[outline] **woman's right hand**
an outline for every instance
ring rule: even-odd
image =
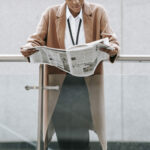
[[[33,49],[35,48],[25,49],[21,48],[21,52],[24,57],[28,57],[38,51],[39,50]]]

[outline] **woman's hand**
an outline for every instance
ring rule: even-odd
[[[39,50],[37,50],[33,48],[29,49],[25,49],[21,48],[21,52],[24,57],[28,57],[38,51]]]
[[[117,55],[118,51],[118,46],[116,44],[112,44],[110,45],[113,49],[114,50],[104,49],[106,48],[101,48],[100,50],[105,52],[109,54],[110,56],[111,57]]]

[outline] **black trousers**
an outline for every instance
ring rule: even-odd
[[[88,91],[84,78],[80,77],[75,77],[71,75],[67,74],[66,78],[65,79],[61,90],[60,93],[52,118],[58,141],[59,146],[61,150],[89,150],[89,128],[90,124],[92,121],[91,117],[90,104],[89,100]]]

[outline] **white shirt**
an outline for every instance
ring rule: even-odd
[[[65,38],[65,47],[66,49],[73,46],[73,45],[70,34],[67,20],[69,18],[71,29],[74,41],[76,44],[76,38],[79,25],[80,18],[82,20],[81,25],[79,36],[78,42],[78,46],[80,44],[85,44],[85,37],[83,23],[83,19],[82,8],[78,16],[74,18],[69,9],[67,5],[66,7],[66,23]]]

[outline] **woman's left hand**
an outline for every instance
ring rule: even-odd
[[[113,49],[114,50],[110,50],[103,48],[100,49],[100,50],[105,52],[109,54],[111,57],[117,55],[118,51],[118,46],[116,44],[112,44],[110,45]]]

